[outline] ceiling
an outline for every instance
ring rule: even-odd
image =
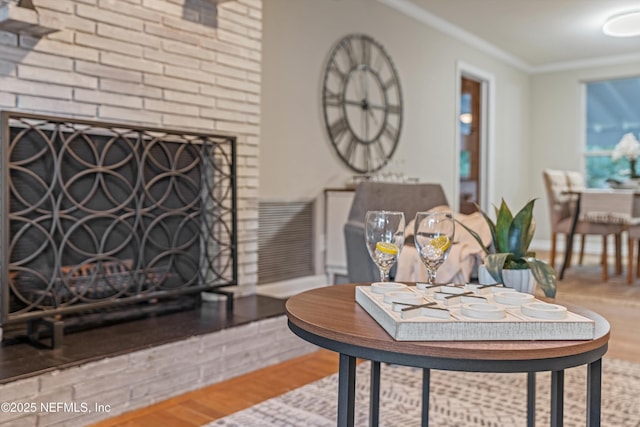
[[[616,38],[604,35],[601,30],[606,18],[623,12],[640,10],[640,1],[636,0],[381,0],[393,6],[423,9],[422,17],[433,21],[442,20],[440,27],[452,32],[459,31],[463,39],[477,38],[478,43],[491,45],[502,54],[512,57],[512,62],[530,72],[569,68],[588,63],[608,63],[632,58],[640,60],[640,37]]]
[[[640,0],[378,0],[421,21],[530,73],[571,69],[636,61],[640,61],[640,37],[616,38],[604,35],[601,28],[607,18],[624,12],[640,10]],[[625,132],[634,132],[637,136],[640,129],[640,78],[593,82],[587,85],[587,140],[593,149],[611,148]]]

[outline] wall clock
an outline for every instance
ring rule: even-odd
[[[369,36],[361,34],[351,34],[341,39],[332,50],[324,72],[323,89],[323,108],[325,125],[332,144],[342,161],[353,170],[359,173],[370,174],[384,167],[391,158],[398,144],[402,122],[402,97],[399,79],[392,61],[382,45]]]

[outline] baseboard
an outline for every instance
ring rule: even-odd
[[[312,276],[308,276],[265,284],[256,285],[256,295],[270,296],[276,298],[286,298],[304,291],[321,287],[329,286],[325,275],[316,275]]]

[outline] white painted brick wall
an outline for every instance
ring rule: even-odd
[[[65,29],[40,39],[0,31],[0,108],[112,121],[119,121],[201,131],[228,132],[238,136],[238,201],[240,205],[256,206],[257,188],[258,153],[260,122],[262,0],[235,0],[218,5],[217,28],[190,21],[187,17],[194,16],[193,1],[183,0],[32,0],[41,16],[59,19]],[[255,221],[249,210],[239,210],[239,228],[242,234],[239,244],[240,296],[253,293],[256,283],[257,237]]]
[[[80,366],[51,372],[0,386],[1,401],[36,403],[39,410],[35,413],[0,413],[0,425],[31,426],[79,426],[86,425],[178,395],[299,356],[317,349],[289,331],[285,316],[280,316],[212,333],[120,356],[107,358]],[[44,413],[40,411],[40,402],[86,403],[92,410],[96,403],[110,406],[110,413],[76,413],[67,411],[55,413]],[[185,360],[190,364],[185,367]]]
[[[107,79],[112,79],[122,81],[140,83],[143,81],[143,73],[138,71],[125,70],[112,66],[77,60],[74,67],[77,74],[99,77],[100,86]]]
[[[26,37],[0,31],[0,107],[40,113],[73,116],[215,132],[230,132],[238,136],[239,216],[239,295],[252,294],[257,278],[257,183],[260,110],[260,82],[255,76],[261,68],[261,0],[239,0],[219,5],[218,16],[219,30],[184,20],[183,0],[33,0],[40,14],[59,19],[66,29],[41,39]],[[78,402],[82,400],[112,405],[110,413],[2,414],[0,424],[8,426],[84,425],[308,352],[314,348],[289,333],[282,317],[132,354],[103,360],[80,367],[58,371],[0,386],[0,393],[5,401],[39,402],[43,400]],[[253,343],[249,351],[236,341],[242,338]],[[177,368],[186,358],[192,362],[190,370]]]

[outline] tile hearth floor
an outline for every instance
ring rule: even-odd
[[[109,357],[116,356],[188,338],[259,320],[284,314],[285,300],[261,295],[235,298],[233,313],[228,316],[226,310],[224,301],[205,302],[193,309],[159,315],[148,315],[134,320],[124,321],[80,331],[65,333],[62,345],[56,349],[45,348],[28,342],[25,335],[26,329],[7,328],[4,333],[3,341],[0,347],[0,384],[2,384],[59,369],[66,368]]]

